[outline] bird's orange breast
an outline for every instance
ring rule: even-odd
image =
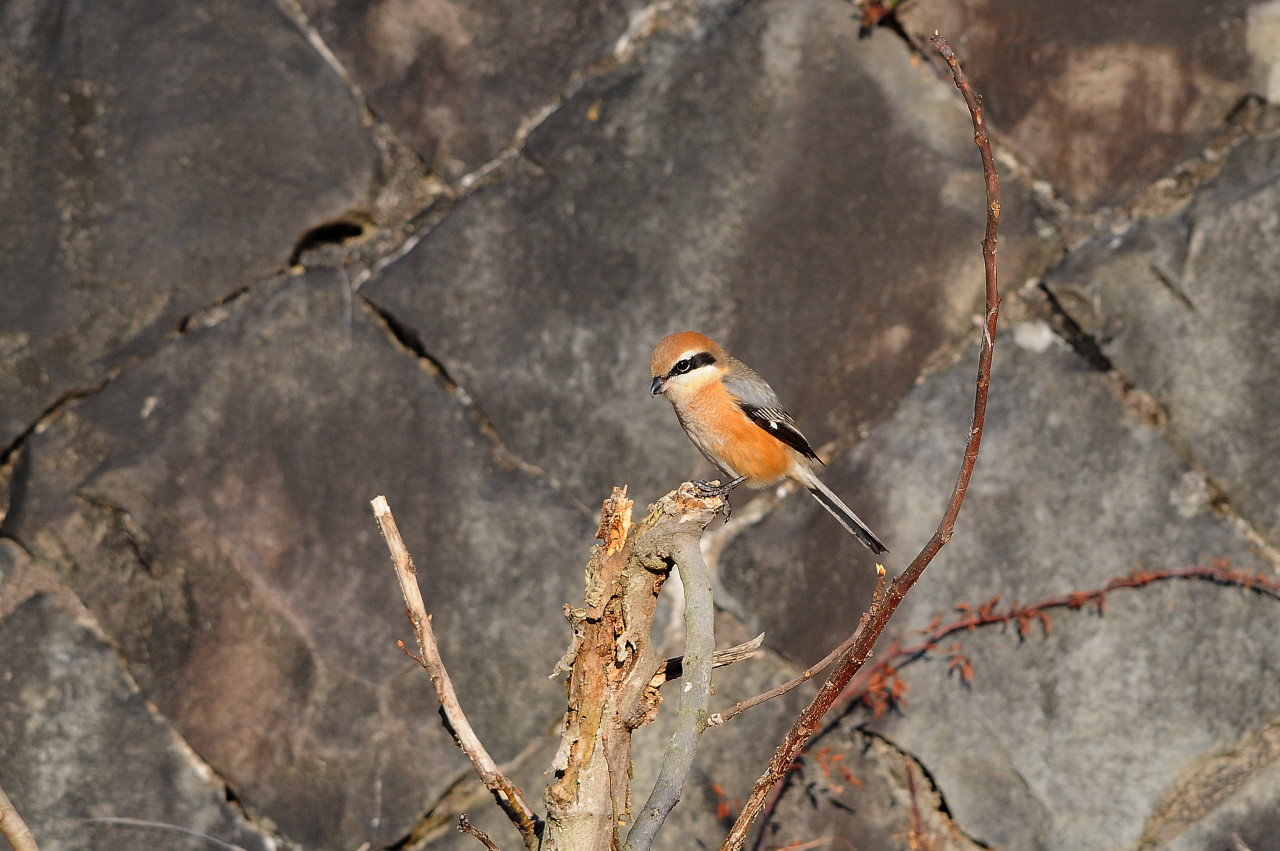
[[[777,483],[787,476],[793,462],[794,451],[749,419],[720,382],[716,381],[703,386],[687,400],[682,416],[687,432],[706,457],[728,474],[745,477],[747,486],[766,487]]]

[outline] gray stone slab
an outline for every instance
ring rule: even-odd
[[[1199,464],[1227,501],[1274,545],[1280,544],[1280,365],[1280,292],[1275,271],[1280,265],[1280,192],[1274,179],[1280,164],[1280,140],[1272,136],[1246,142],[1234,150],[1218,176],[1200,190],[1182,213],[1169,219],[1141,221],[1120,236],[1092,241],[1046,281],[1070,317],[1100,344],[1103,355],[1141,390],[1151,395],[1166,415],[1170,434]]]
[[[398,586],[368,503],[385,493],[414,554],[443,652],[478,731],[499,759],[509,758],[562,712],[563,689],[546,677],[569,639],[560,606],[579,595],[594,520],[549,486],[497,463],[492,442],[440,380],[400,348],[367,307],[347,314],[339,275],[321,272],[260,288],[237,302],[224,322],[178,338],[29,440],[14,477],[22,485],[3,529],[64,577],[118,646],[145,694],[255,811],[270,819],[293,841],[312,848],[396,840],[464,765],[440,724],[429,680],[396,646],[396,638],[413,644]]]
[[[488,161],[540,109],[572,93],[532,131],[523,153],[454,205],[410,221],[432,189],[417,185],[392,204],[360,102],[276,4],[60,5],[24,0],[0,8],[0,250],[0,446],[26,435],[1,474],[0,637],[27,655],[0,655],[38,693],[68,664],[104,671],[116,663],[95,637],[30,595],[46,590],[68,611],[82,600],[142,691],[100,677],[92,689],[133,710],[148,699],[251,811],[303,848],[395,843],[466,767],[440,727],[427,678],[394,647],[411,636],[367,501],[386,492],[406,534],[465,706],[499,760],[513,756],[559,717],[563,689],[545,677],[569,637],[559,607],[579,597],[595,507],[614,484],[629,483],[640,504],[706,469],[663,401],[648,398],[647,352],[665,332],[706,330],[768,377],[815,444],[835,449],[825,478],[889,543],[899,567],[931,533],[955,476],[971,404],[972,364],[942,370],[911,390],[929,359],[964,332],[979,302],[982,187],[967,117],[951,85],[884,32],[858,42],[853,8],[782,0],[702,2],[632,18],[640,3],[468,4],[303,0],[305,13],[381,117],[448,179]],[[1157,428],[1134,417],[1112,386],[1037,324],[1002,340],[983,456],[955,537],[890,629],[918,627],[959,601],[1031,600],[1095,585],[1138,566],[1186,565],[1221,556],[1254,565],[1240,531],[1211,508],[1227,505],[1272,544],[1279,544],[1275,143],[1266,133],[1236,150],[1185,210],[1079,246],[1047,285],[1120,372],[1158,403]],[[983,631],[962,638],[978,678],[964,689],[936,662],[907,667],[909,706],[874,729],[923,761],[960,830],[1004,848],[1224,847],[1234,833],[1256,851],[1267,848],[1274,788],[1276,603],[1236,589],[1183,583],[1112,595],[1107,614],[1056,613],[1050,637]],[[920,3],[903,12],[909,29],[951,34],[999,133],[1033,172],[1004,182],[1001,270],[1009,294],[1058,243],[1031,246],[1030,178],[1046,178],[1081,210],[1121,201],[1210,140],[1239,96],[1273,87],[1277,14],[1268,3]],[[722,556],[724,603],[765,631],[777,658],[718,677],[719,700],[748,694],[821,655],[853,628],[871,587],[870,557],[802,493],[732,543]],[[871,788],[836,788],[809,762],[780,808],[771,843],[836,837],[862,848],[895,847],[907,822],[900,757],[858,731],[825,740]],[[57,847],[138,847],[136,834],[58,823],[44,791],[114,749],[152,759],[171,728],[136,713],[93,722],[73,749],[46,735],[0,736],[0,778]],[[705,739],[703,761],[662,847],[713,845],[723,833],[712,782],[741,798],[788,720],[781,703]],[[339,272],[276,280],[302,234],[334,219],[381,222],[374,207],[399,217],[363,246],[376,254],[410,231],[423,239],[351,295]],[[233,838],[243,828],[209,784],[179,782],[155,817]],[[595,64],[628,28],[645,40],[635,61]],[[535,802],[546,780],[531,759],[517,774]],[[40,716],[6,702],[0,724],[34,724]],[[105,789],[73,800],[129,802],[134,789]],[[439,363],[451,381],[392,339],[396,334]],[[40,413],[85,389],[44,424]],[[482,795],[484,825],[501,824]]]
[[[100,637],[42,594],[30,598],[0,625],[0,676],[7,698],[0,702],[0,780],[43,851],[74,851],[80,848],[181,850],[214,840],[252,851],[267,851],[278,846],[274,837],[257,832],[227,799],[226,790],[146,701],[121,668],[117,655]],[[150,825],[103,823],[110,819],[145,821]]]
[[[1100,0],[1072,3],[1014,0],[925,0],[903,6],[903,23],[922,41],[937,28],[950,39],[977,91],[982,92],[988,117],[999,137],[1068,200],[1086,209],[1124,202],[1145,185],[1168,172],[1178,162],[1196,154],[1220,132],[1223,121],[1245,95],[1267,95],[1276,64],[1274,14],[1269,3],[1240,0],[1212,3],[1148,0],[1117,4]]]
[[[910,690],[905,713],[885,717],[873,727],[924,762],[961,829],[994,847],[1084,849],[1132,846],[1163,796],[1204,759],[1272,721],[1280,710],[1275,635],[1280,626],[1277,601],[1248,590],[1199,582],[1168,582],[1137,591],[1114,591],[1101,618],[1091,610],[1053,612],[1052,633],[1019,640],[1013,627],[957,635],[977,675],[968,687],[949,674],[946,659],[909,666],[902,672]],[[980,604],[994,597],[1025,603],[1101,585],[1136,568],[1188,567],[1222,557],[1245,569],[1261,567],[1235,524],[1213,513],[1204,483],[1155,428],[1140,421],[1122,405],[1112,384],[1058,344],[1038,351],[1018,346],[1005,334],[993,374],[984,448],[954,537],[911,594],[890,630],[895,636],[926,625],[934,615],[953,616],[957,603]],[[908,558],[936,525],[956,470],[971,403],[971,364],[963,364],[929,378],[855,453],[870,488],[881,494],[889,517],[887,540]]]
[[[707,473],[663,403],[648,398],[647,357],[655,342],[673,329],[697,328],[719,339],[771,381],[815,444],[853,440],[859,428],[883,415],[910,385],[924,360],[965,326],[979,293],[983,189],[968,117],[949,82],[915,63],[889,38],[856,42],[857,23],[844,7],[771,2],[748,6],[697,42],[652,49],[645,67],[593,78],[530,136],[525,157],[506,179],[469,197],[409,253],[360,290],[410,329],[476,401],[516,455],[549,471],[583,502],[595,504],[615,482],[630,482],[633,494],[654,495],[686,477]],[[1009,234],[1026,233],[1025,217],[1011,189]],[[1022,249],[1013,235],[1006,246],[1012,264]]]
[[[513,0],[483,0],[461,4],[438,2],[415,3],[381,0],[302,0],[308,17],[351,75],[372,108],[439,173],[451,180],[484,164],[510,143],[523,121],[556,101],[576,76],[593,63],[607,59],[628,28],[631,13],[638,13],[643,3],[611,0],[574,0],[570,2],[517,2]]]
[[[1163,848],[1169,851],[1190,851],[1200,849],[1267,851],[1277,848],[1280,840],[1274,803],[1280,780],[1276,770],[1280,767],[1280,725],[1273,721],[1202,760],[1196,768],[1179,779],[1179,783],[1168,791],[1146,828],[1140,848]]]
[[[0,155],[1,251],[7,259],[0,273],[0,445],[7,446],[59,398],[97,386],[114,367],[152,349],[188,315],[284,268],[294,246],[308,230],[368,204],[376,177],[377,153],[362,124],[359,104],[288,19],[273,4],[220,1],[198,4],[143,0],[112,4],[67,4],[23,0],[0,7]]]

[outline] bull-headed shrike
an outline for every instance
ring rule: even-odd
[[[816,475],[813,464],[822,463],[768,383],[742,362],[728,354],[719,344],[700,333],[688,331],[667,335],[657,344],[650,358],[652,396],[666,395],[687,435],[706,458],[731,480],[719,487],[703,486],[704,493],[723,495],[742,483],[754,488],[768,488],[788,479],[807,489],[849,532],[877,555],[889,550],[871,531]]]

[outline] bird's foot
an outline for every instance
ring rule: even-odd
[[[692,483],[699,496],[706,498],[719,496],[724,497],[744,481],[746,477],[740,476],[723,485],[718,481],[713,481],[699,480]]]
[[[732,507],[729,498],[729,493],[744,481],[746,477],[740,476],[724,484],[702,480],[693,482],[694,488],[700,497],[707,498],[720,497],[723,501],[725,520],[726,524],[731,517]]]

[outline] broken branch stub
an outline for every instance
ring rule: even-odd
[[[604,504],[599,536],[603,543],[595,548],[587,568],[585,607],[568,609],[567,615],[574,630],[568,684],[568,703],[561,743],[553,768],[555,780],[546,790],[547,814],[542,848],[546,851],[600,851],[618,846],[618,828],[631,820],[630,784],[631,732],[656,717],[664,660],[658,656],[650,635],[658,594],[682,554],[696,552],[702,531],[720,506],[720,498],[700,499],[684,488],[663,497],[637,525],[631,522],[632,503],[620,488]]]

